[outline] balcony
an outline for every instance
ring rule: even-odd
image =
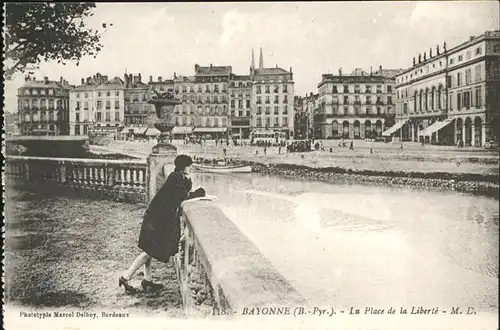
[[[256,104],[262,104],[262,102],[261,101],[257,101]]]
[[[270,104],[270,102],[271,101],[267,100],[266,99],[265,104]]]

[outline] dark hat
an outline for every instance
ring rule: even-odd
[[[174,164],[177,169],[183,169],[193,164],[193,161],[191,157],[186,155],[180,155],[176,157],[174,161]]]

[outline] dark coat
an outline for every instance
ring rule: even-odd
[[[185,200],[189,198],[199,197],[200,193],[196,194],[190,193],[192,186],[191,179],[185,177],[181,172],[175,171],[170,174],[165,183],[156,194],[145,213],[140,233],[138,247],[152,257],[160,261],[165,262],[169,262],[169,257],[177,253],[180,237],[180,221],[178,211],[180,204]]]

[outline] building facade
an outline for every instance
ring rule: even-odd
[[[135,126],[147,126],[148,124],[153,128],[154,119],[147,119],[155,114],[155,107],[151,104],[147,103],[150,97],[150,89],[152,86],[142,82],[141,74],[139,73],[138,75],[124,74],[124,124],[126,127]],[[152,77],[150,77],[150,81],[152,81]]]
[[[252,52],[252,61],[250,71],[250,75],[252,83],[251,100],[251,131],[280,131],[286,133],[287,137],[292,138],[294,131],[294,85],[292,67],[289,72],[279,67],[269,68],[264,68],[262,49],[260,49],[259,68],[256,69]]]
[[[230,119],[229,124],[231,128],[231,133],[233,137],[247,139],[250,137],[251,128],[252,108],[251,100],[252,90],[252,83],[250,75],[236,75],[232,74],[231,77],[228,90],[229,100]]]
[[[117,134],[124,125],[124,112],[125,107],[124,100],[124,83],[118,76],[108,81],[108,77],[98,73],[86,79],[82,79],[81,84],[75,88],[70,93],[70,135],[88,135],[90,131],[101,134]]]
[[[412,67],[399,74],[396,79],[397,87],[397,96],[396,117],[400,125],[403,139],[411,141],[424,141],[448,145],[462,142],[466,145],[480,147],[491,141],[498,141],[498,116],[500,109],[500,31],[488,31],[478,37],[470,37],[468,41],[448,50],[445,42],[442,50],[437,46],[434,53],[432,49],[414,59]]]
[[[343,75],[340,69],[338,75],[323,74],[322,79],[318,86],[318,97],[314,113],[314,119],[315,137],[321,139],[335,138],[356,139],[373,138],[381,135],[385,128],[393,125],[395,114],[395,76],[398,70],[383,70],[380,65],[378,72],[368,73],[361,69],[356,69],[349,75]]]
[[[21,135],[69,135],[69,91],[72,87],[61,77],[59,81],[52,81],[45,77],[44,80],[37,80],[26,76],[24,85],[18,89],[18,116],[19,130]]]

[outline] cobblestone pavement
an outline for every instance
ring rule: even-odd
[[[166,289],[154,296],[139,294],[132,296],[125,294],[123,288],[118,288],[118,278],[140,252],[137,246],[137,240],[144,208],[142,205],[61,197],[49,197],[23,191],[8,186],[5,193],[5,219],[6,227],[5,264],[6,268],[5,283],[5,295],[7,304],[26,306],[37,308],[52,307],[123,310],[145,314],[160,314],[168,316],[181,316],[181,297],[173,265],[153,261],[153,272],[154,280],[164,284]],[[140,288],[141,273],[137,275],[130,284]]]

